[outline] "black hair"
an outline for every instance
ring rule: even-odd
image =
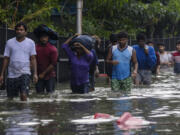
[[[141,33],[139,33],[136,37],[136,38],[137,41],[144,40],[145,42],[146,38],[145,34]]]
[[[25,23],[21,22],[17,24],[16,23],[15,30],[17,30],[17,28],[23,26],[25,30],[26,31],[27,31],[27,27]]]
[[[151,42],[150,40],[146,42],[146,44],[150,44],[150,43],[154,44],[152,40]]]
[[[43,34],[42,32],[39,36],[39,38],[48,36],[49,38],[49,34],[45,32]]]
[[[158,48],[160,46],[164,46],[165,48],[165,44],[160,42],[158,43],[157,44]]]
[[[118,35],[118,39],[124,38],[128,38],[128,34],[125,32],[122,32],[118,33],[117,37]]]
[[[117,40],[117,34],[111,34],[110,37],[109,37],[111,42],[117,42],[118,38]]]
[[[175,45],[180,44],[180,40],[179,39],[176,43],[177,44]]]

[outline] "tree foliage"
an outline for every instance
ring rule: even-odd
[[[84,0],[83,17],[83,32],[85,33],[94,34],[107,37],[112,33],[115,33],[121,31],[127,31],[130,35],[134,35],[141,31],[146,33],[149,38],[155,37],[172,36],[176,36],[180,34],[180,0]],[[54,29],[60,33],[58,34],[67,36],[68,34],[76,32],[76,14],[70,11],[72,7],[76,7],[76,0],[0,0],[0,23],[6,23],[12,29],[17,22],[23,21],[27,23],[31,31],[39,24],[43,23]],[[51,14],[55,7],[59,12],[59,16],[56,17],[57,21],[52,21]]]
[[[27,23],[30,29],[31,30],[40,23],[45,22],[43,23],[52,24],[50,19],[51,13],[52,8],[56,8],[59,9],[60,7],[59,0],[1,0],[0,3],[0,17],[1,23],[5,23],[9,26],[8,27],[12,28],[14,27],[16,23],[20,22],[24,21],[23,22]]]
[[[97,31],[97,28],[95,32],[97,34],[99,34],[108,35],[113,32],[118,32],[123,30],[128,32],[129,34],[134,35],[139,32],[141,31],[146,32],[147,36],[150,38],[155,37],[159,37],[172,35],[174,36],[180,34],[179,30],[178,29],[180,20],[179,16],[180,12],[180,0],[123,0],[105,0],[107,1],[99,0],[93,2],[89,0],[87,0],[86,8],[88,9],[87,14],[88,17],[85,17],[85,19],[92,20],[89,18],[93,18],[94,24],[94,26],[101,30]]]

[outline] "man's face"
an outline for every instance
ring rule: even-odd
[[[25,37],[27,33],[24,27],[22,26],[18,27],[17,27],[15,31],[16,32],[16,36],[17,38],[21,38]]]
[[[176,45],[177,51],[179,51],[180,53],[180,44],[178,44]]]
[[[83,54],[83,50],[81,46],[82,44],[78,42],[75,42],[74,44],[75,50],[78,54],[82,55]]]
[[[117,41],[113,41],[112,44],[112,45],[116,45],[117,43]]]
[[[154,47],[154,44],[153,43],[149,43],[148,45]]]
[[[49,39],[48,35],[44,35],[40,37],[40,40],[41,44],[46,45]]]
[[[120,38],[118,41],[120,45],[126,45],[128,41],[128,39],[126,38]]]
[[[165,51],[165,47],[161,45],[160,44],[159,49],[160,52],[164,52]]]
[[[145,40],[139,40],[138,42],[139,46],[144,47],[145,44]]]

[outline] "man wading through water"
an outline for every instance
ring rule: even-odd
[[[149,85],[151,84],[152,76],[152,71],[151,71],[156,65],[156,57],[155,52],[153,47],[146,45],[146,38],[145,34],[141,33],[139,33],[136,38],[137,40],[137,44],[135,45],[133,45],[134,50],[136,51],[136,55],[138,63],[138,71],[137,75],[135,79],[135,84],[138,85]]]
[[[15,26],[16,37],[13,38],[8,40],[5,47],[4,58],[2,69],[0,76],[0,81],[1,85],[3,83],[4,75],[6,68],[8,67],[7,88],[7,97],[11,99],[13,99],[13,97],[17,97],[20,92],[20,97],[21,101],[26,101],[29,92],[30,74],[31,76],[30,68],[30,64],[31,62],[33,73],[33,81],[36,83],[38,81],[37,72],[36,57],[35,42],[30,39],[26,37],[27,32],[27,28],[25,24],[24,23],[20,23]]]
[[[131,76],[134,77],[136,77],[138,66],[137,60],[136,57],[136,51],[131,47],[127,45],[128,41],[128,34],[124,32],[120,32],[118,35],[118,44],[113,46],[109,49],[109,52],[107,58],[107,63],[108,63],[113,65],[112,70],[112,74],[111,87],[113,91],[122,91],[131,90],[132,85],[132,81]],[[133,62],[134,66],[134,69],[131,75],[131,62]]]
[[[49,41],[51,38],[52,40],[52,36],[54,36],[53,40],[57,40],[58,38],[56,34],[50,29],[45,25],[41,24],[43,25],[39,25],[34,31],[34,33],[38,39],[38,43],[36,44],[36,48],[37,56],[36,54],[37,63],[37,67],[38,81],[36,85],[36,92],[39,94],[50,93],[54,92],[55,86],[55,79],[56,75],[55,68],[57,63],[58,53],[56,47],[52,45]]]

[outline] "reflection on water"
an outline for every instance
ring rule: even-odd
[[[2,112],[1,116],[2,114],[6,116],[5,120],[4,121],[4,122],[7,126],[5,130],[3,131],[5,131],[5,135],[37,135],[37,133],[32,126],[35,126],[39,124],[38,122],[30,122],[33,121],[34,117],[35,117],[32,110],[31,110],[27,104],[23,104],[19,105],[13,104],[18,108],[14,108],[18,110],[14,110],[13,111],[13,107],[11,108],[12,110],[8,112],[3,114]],[[6,104],[8,109],[8,106],[12,106],[7,104]],[[28,123],[30,124],[27,124]]]
[[[17,99],[13,101],[9,101],[6,99],[4,91],[0,91],[0,135],[103,135],[135,135],[139,134],[144,135],[179,135],[180,115],[180,75],[175,75],[171,72],[164,72],[154,78],[154,83],[148,87],[143,86],[141,87],[134,87],[130,93],[112,93],[109,87],[105,87],[101,84],[97,84],[101,87],[97,87],[95,91],[85,95],[73,95],[69,89],[57,90],[54,94],[42,96],[33,95],[28,102],[22,102]],[[150,121],[151,123],[140,128],[128,130],[126,131],[117,125],[116,120],[125,112],[130,112],[134,116],[140,117],[145,120]],[[93,116],[96,112],[110,114],[113,119],[100,119],[94,120]]]

